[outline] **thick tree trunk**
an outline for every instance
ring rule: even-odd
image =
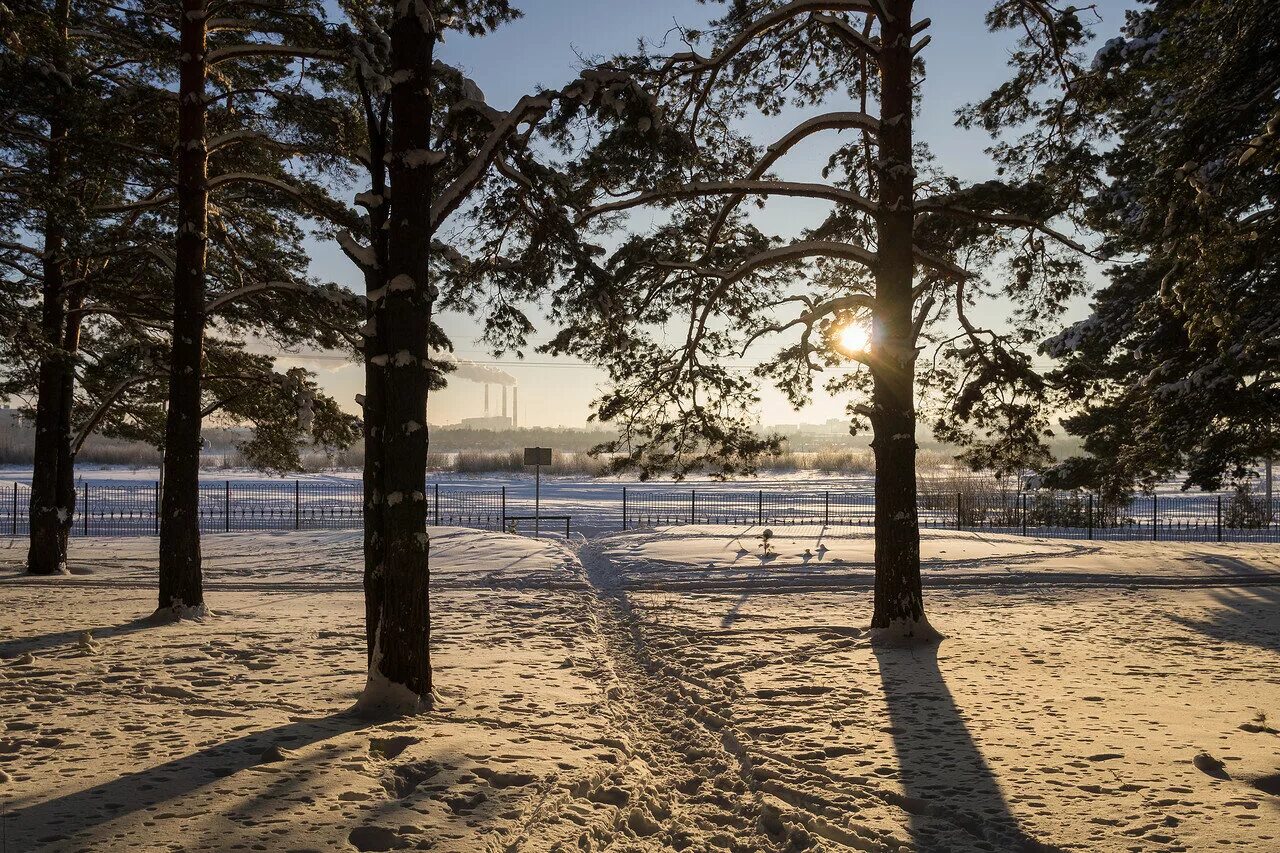
[[[913,273],[914,214],[913,209],[914,178],[912,145],[911,0],[891,0],[886,4],[895,18],[881,22],[881,120],[878,171],[880,205],[877,213],[878,247],[873,353],[873,447],[876,465],[875,498],[875,589],[872,636],[881,641],[904,642],[936,640],[937,636],[925,618],[921,585],[916,476],[916,418],[914,406]]]
[[[435,38],[411,4],[401,4],[391,30],[392,62],[390,182],[392,191],[386,280],[376,339],[381,350],[370,361],[381,370],[385,419],[380,435],[382,484],[372,499],[380,499],[382,565],[371,572],[383,587],[367,685],[360,706],[406,713],[430,706],[432,699],[429,636],[428,536],[426,530],[425,466],[427,449],[426,410],[428,383],[428,334],[432,298],[429,281],[429,255],[433,234],[430,211],[433,194],[433,169],[423,156],[432,146],[431,123],[433,100],[431,85]]]
[[[202,351],[204,323],[207,209],[208,205],[205,90],[206,78],[206,43],[205,0],[184,0],[181,22],[177,193],[179,217],[175,251],[176,267],[174,275],[172,345],[165,445],[159,563],[159,608],[172,610],[179,615],[198,615],[204,612],[198,511],[201,422]]]
[[[383,581],[384,548],[383,543],[383,503],[381,498],[385,472],[382,443],[386,420],[385,369],[372,360],[388,352],[381,330],[384,324],[381,299],[375,298],[385,291],[387,280],[385,273],[388,264],[386,228],[388,207],[385,160],[386,140],[379,113],[370,99],[367,103],[367,124],[369,141],[371,189],[382,201],[369,211],[369,239],[377,267],[364,269],[368,302],[367,321],[369,325],[364,339],[365,389],[363,410],[364,460],[364,582],[366,623],[367,663],[372,666],[384,598]]]
[[[70,381],[71,357],[64,346],[67,311],[64,204],[66,174],[68,123],[56,115],[50,123],[47,151],[47,179],[51,201],[45,214],[42,271],[43,276],[41,335],[44,348],[40,358],[37,392],[27,567],[30,573],[44,575],[56,574],[65,570],[66,550],[61,532],[65,521],[69,521],[72,507],[59,501],[59,487],[62,477],[60,466],[69,441],[69,419],[67,430],[63,430],[63,387]],[[70,0],[60,0],[53,9],[62,43],[66,43]],[[65,63],[61,58],[55,61],[65,72]]]
[[[64,289],[64,238],[57,214],[47,215],[44,247],[43,274],[42,338],[46,349],[41,356],[38,380],[30,512],[30,540],[27,563],[29,573],[44,575],[55,574],[65,570],[65,549],[62,543],[63,523],[69,521],[71,507],[59,501],[63,449],[70,437],[60,428],[63,421],[63,389],[71,369],[69,353],[62,347],[67,313]],[[51,179],[55,170],[52,161],[63,157],[51,155]]]
[[[58,446],[58,475],[57,496],[58,506],[67,508],[67,512],[60,514],[59,547],[63,563],[67,563],[69,538],[74,518],[77,497],[74,478],[74,464],[75,454],[72,448],[72,420],[74,409],[75,376],[74,359],[78,356],[82,323],[81,316],[77,313],[83,304],[84,298],[83,290],[68,298],[68,312],[63,347],[68,359],[68,368],[63,372],[59,406],[58,431],[60,439]],[[88,511],[87,505],[81,511]]]

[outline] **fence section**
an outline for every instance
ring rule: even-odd
[[[917,499],[920,524],[925,528],[984,531],[1032,536],[1102,540],[1280,542],[1280,518],[1266,498],[1245,491],[1221,495],[1146,495],[1120,502],[1107,502],[1091,494],[964,489],[953,491],[923,486]],[[864,491],[774,491],[737,489],[685,490],[628,487],[621,490],[622,529],[686,524],[872,526],[875,512],[873,495]],[[363,519],[362,483],[294,481],[203,482],[199,492],[200,529],[205,532],[359,528]],[[77,487],[71,533],[77,536],[138,536],[158,533],[160,490],[158,483],[83,484]],[[500,530],[527,529],[529,519],[508,505],[506,489],[433,484],[424,498],[433,524]],[[13,483],[0,487],[0,536],[28,535],[29,485]],[[568,519],[561,514],[547,521]]]
[[[361,527],[363,515],[363,491],[361,483],[293,481],[202,482],[199,487],[198,514],[201,532],[227,532],[281,530],[346,529]],[[70,532],[75,536],[139,536],[159,533],[160,483],[122,482],[78,485]],[[432,523],[502,530],[506,528],[506,488],[483,489],[436,485],[425,495]],[[23,482],[6,485],[0,493],[0,537],[29,535],[30,486]]]
[[[1280,518],[1266,500],[1246,492],[1223,495],[1146,495],[1120,502],[1105,502],[1093,494],[965,490],[954,491],[922,487],[917,500],[921,527],[954,530],[977,530],[1033,536],[1101,540],[1280,542]],[[631,487],[622,489],[622,529],[683,524],[870,526],[874,524],[874,496],[865,492],[822,491],[664,490]]]

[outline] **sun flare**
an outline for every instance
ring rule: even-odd
[[[849,353],[858,353],[865,352],[870,346],[870,331],[864,323],[853,322],[846,325],[837,332],[837,339],[840,349]]]

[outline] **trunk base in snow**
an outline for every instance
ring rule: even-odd
[[[441,698],[436,692],[422,696],[414,692],[404,685],[392,682],[372,665],[368,674],[365,688],[351,709],[352,713],[360,717],[377,719],[393,717],[411,716],[435,710],[440,706]]]
[[[201,621],[216,616],[203,602],[194,606],[187,606],[175,601],[171,606],[158,608],[150,618],[158,623],[185,621]]]
[[[903,647],[933,645],[940,642],[946,637],[930,625],[927,618],[922,617],[918,620],[904,619],[893,620],[888,626],[871,628],[869,634],[872,645],[888,647]]]

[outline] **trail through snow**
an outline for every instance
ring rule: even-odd
[[[659,851],[1264,850],[1280,843],[1280,560],[1267,546],[1067,542],[927,531],[923,545],[931,620],[949,638],[930,650],[875,649],[866,641],[872,545],[866,531],[778,527],[767,555],[751,529],[683,527],[608,536],[574,545],[468,530],[436,528],[432,545],[434,648],[441,706],[418,717],[377,724],[346,714],[365,677],[358,535],[349,531],[206,536],[207,590],[216,617],[173,624],[153,622],[154,557],[150,540],[89,539],[73,542],[79,574],[45,581],[19,575],[23,543],[0,540],[0,834],[12,850],[78,851],[223,850]]]

